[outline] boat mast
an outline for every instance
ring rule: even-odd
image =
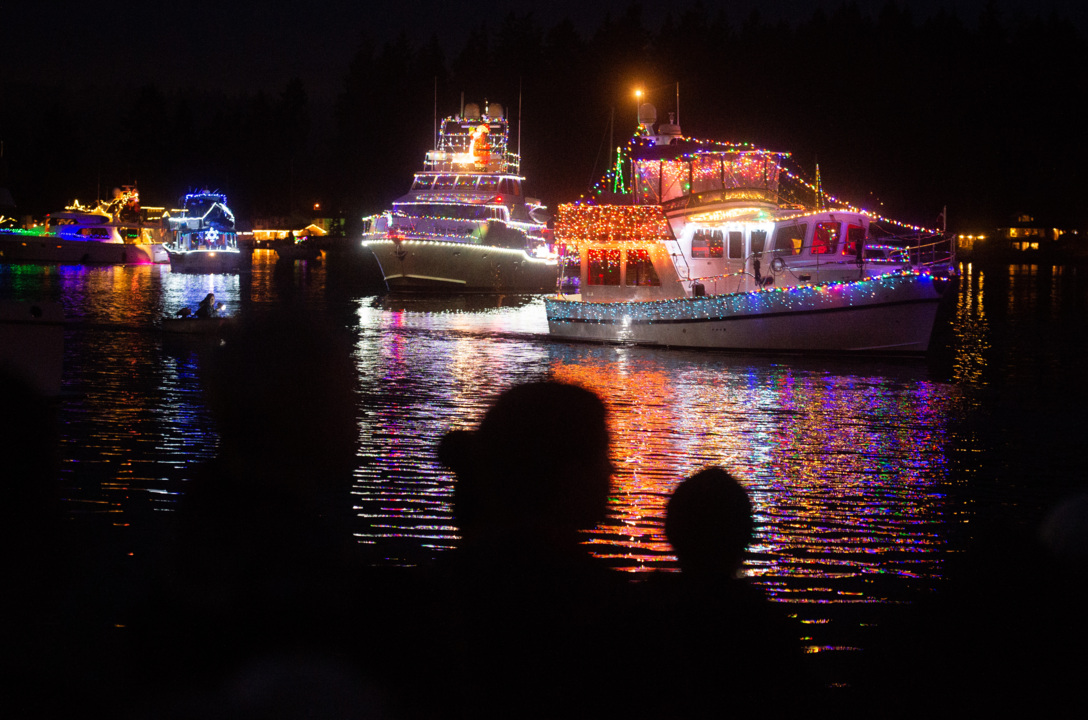
[[[518,118],[518,129],[517,146],[518,164],[517,173],[520,174],[521,148],[521,130],[522,108],[522,79],[519,77],[519,95]]]

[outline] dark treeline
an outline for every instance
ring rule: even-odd
[[[0,125],[11,187],[22,215],[47,213],[76,198],[92,199],[123,183],[138,182],[146,204],[170,204],[191,186],[206,185],[228,192],[240,220],[269,215],[308,215],[319,201],[322,214],[341,214],[351,221],[382,208],[405,189],[433,141],[434,117],[454,114],[462,102],[500,102],[512,119],[512,146],[520,148],[531,191],[552,207],[581,196],[605,169],[611,143],[620,144],[635,127],[634,87],[644,88],[662,120],[678,108],[684,134],[705,139],[748,141],[792,153],[795,166],[811,179],[818,161],[825,190],[844,199],[904,221],[931,226],[945,204],[954,230],[999,225],[1013,213],[1030,213],[1058,224],[1083,226],[1086,152],[1075,103],[1087,90],[1085,39],[1063,18],[1004,17],[991,6],[977,19],[942,13],[916,18],[905,4],[890,1],[874,15],[851,3],[789,23],[767,23],[757,13],[740,19],[697,3],[650,29],[637,2],[587,35],[568,20],[544,28],[530,15],[509,14],[497,25],[480,22],[453,55],[435,38],[421,45],[370,27],[353,52],[345,47],[345,66],[326,69],[343,80],[336,98],[313,97],[303,79],[287,79],[278,91],[228,95],[215,89],[96,88],[1,86]]]

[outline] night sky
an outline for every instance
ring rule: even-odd
[[[722,140],[749,140],[791,151],[810,172],[819,161],[826,185],[860,203],[886,201],[925,224],[947,202],[965,223],[1001,222],[1004,214],[1026,212],[1054,215],[1053,223],[1084,223],[1083,209],[1071,207],[1084,193],[1084,133],[1068,118],[1086,89],[1085,53],[1055,53],[1039,35],[1016,31],[1030,20],[1049,28],[1056,19],[1076,33],[1076,49],[1084,51],[1088,11],[1078,0],[933,0],[909,3],[828,1],[635,3],[646,36],[610,53],[631,55],[611,65],[597,54],[565,97],[549,72],[562,65],[562,53],[545,53],[525,67],[498,57],[472,66],[470,49],[481,32],[489,35],[491,53],[501,44],[497,35],[510,17],[533,26],[546,44],[565,19],[590,50],[609,47],[597,40],[602,27],[630,15],[631,2],[343,3],[269,1],[256,5],[195,0],[182,4],[128,4],[17,2],[4,8],[4,40],[0,45],[0,139],[5,143],[4,178],[23,213],[39,214],[110,185],[139,181],[143,196],[163,205],[195,183],[220,183],[243,202],[238,214],[286,214],[317,200],[348,216],[372,212],[405,189],[430,140],[436,82],[440,116],[455,111],[462,90],[516,106],[518,84],[525,99],[525,172],[550,207],[576,198],[600,170],[599,150],[608,113],[635,116],[629,88],[646,82],[662,113],[674,108],[676,83],[680,82],[682,123],[687,134]],[[831,37],[840,30],[844,5],[875,24],[886,6],[905,11],[919,38],[936,15],[957,23],[948,40],[978,39],[980,19],[989,5],[1008,37],[988,78],[975,62],[969,90],[980,95],[959,103],[941,94],[964,73],[939,57],[956,49],[933,42],[917,63],[918,73],[934,74],[930,96],[917,76],[901,94],[879,87],[884,78],[863,75],[868,57],[889,51],[888,39],[870,28],[837,39],[857,52],[794,58],[757,82],[735,82],[731,69],[751,79],[760,71],[756,58],[709,54],[700,62],[677,68],[659,41],[662,28],[693,10],[710,20],[721,17],[736,38],[757,9],[765,40],[756,52],[779,58],[792,40],[781,28],[814,25],[817,10],[833,20]],[[402,40],[411,54],[437,42],[449,75],[414,68],[415,81],[381,87],[371,72],[373,126],[358,130],[375,136],[379,124],[412,126],[386,132],[381,153],[346,147],[347,121],[337,113],[360,53],[373,59]],[[251,117],[267,104],[269,118],[289,103],[297,95],[298,128],[270,129],[269,145],[292,143],[291,158],[249,179],[255,161],[225,142],[214,162],[205,125],[215,126],[218,138],[255,138]],[[808,99],[814,86],[845,95],[868,120],[836,124],[834,109]],[[1002,104],[1031,105],[1036,110],[1006,119]],[[901,113],[920,104],[930,105],[920,120],[907,120]],[[1023,57],[1033,68],[1014,80],[1008,76]],[[962,116],[977,111],[984,142]],[[974,173],[988,176],[978,191],[967,188]],[[284,188],[265,187],[267,176],[279,174]],[[178,117],[195,133],[182,143]],[[858,127],[874,130],[857,145]],[[560,126],[582,136],[563,139]],[[935,119],[946,112],[954,130]],[[413,122],[390,107],[416,113]],[[900,119],[879,130],[890,114]]]

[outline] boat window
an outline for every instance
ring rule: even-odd
[[[434,190],[451,189],[456,185],[457,175],[438,175],[434,185]]]
[[[693,235],[691,247],[691,258],[723,258],[724,233],[720,230],[696,229]]]
[[[718,156],[696,156],[691,163],[692,184],[691,191],[697,193],[722,189],[722,159]]]
[[[773,244],[773,251],[782,254],[799,254],[802,246],[807,229],[807,224],[801,224],[784,226],[776,229]]]
[[[589,285],[619,285],[621,277],[621,251],[617,249],[589,249],[588,254],[588,275],[587,280]]]
[[[822,222],[816,224],[811,252],[814,254],[822,254],[835,253],[838,248],[839,237],[841,230],[841,223],[835,222]]]
[[[451,203],[447,204],[433,203],[398,203],[396,206],[397,210],[410,217],[436,218],[470,220],[485,220],[496,216],[494,210],[497,206]],[[506,220],[504,212],[499,217]]]
[[[500,187],[502,193],[516,196],[520,196],[520,184],[516,179],[508,178],[503,178]]]
[[[471,175],[467,175],[465,176],[458,176],[455,186],[457,190],[470,191],[475,190],[476,186],[477,176]]]
[[[415,178],[411,189],[413,190],[430,189],[434,181],[434,176],[427,176],[417,175]]]
[[[481,191],[497,190],[499,186],[499,178],[494,176],[481,176],[479,179],[478,189]]]
[[[636,249],[628,249],[626,253],[626,286],[660,286],[660,280],[651,260],[649,251],[643,247]]]
[[[729,231],[729,253],[728,257],[731,259],[739,259],[744,257],[743,231]]]
[[[750,235],[751,252],[758,255],[763,253],[766,242],[767,232],[762,230],[753,230]]]
[[[858,225],[850,224],[847,229],[845,246],[844,247],[844,253],[850,255],[856,255],[858,243],[864,243],[865,235],[865,231],[864,227]]]

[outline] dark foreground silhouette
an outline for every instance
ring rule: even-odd
[[[666,533],[682,568],[679,574],[659,573],[649,582],[645,624],[656,629],[653,646],[661,669],[658,679],[667,690],[660,699],[661,717],[724,717],[742,714],[795,712],[813,701],[811,688],[802,673],[798,631],[756,587],[738,576],[754,529],[751,504],[745,489],[722,468],[711,467],[680,483],[667,504]]]

